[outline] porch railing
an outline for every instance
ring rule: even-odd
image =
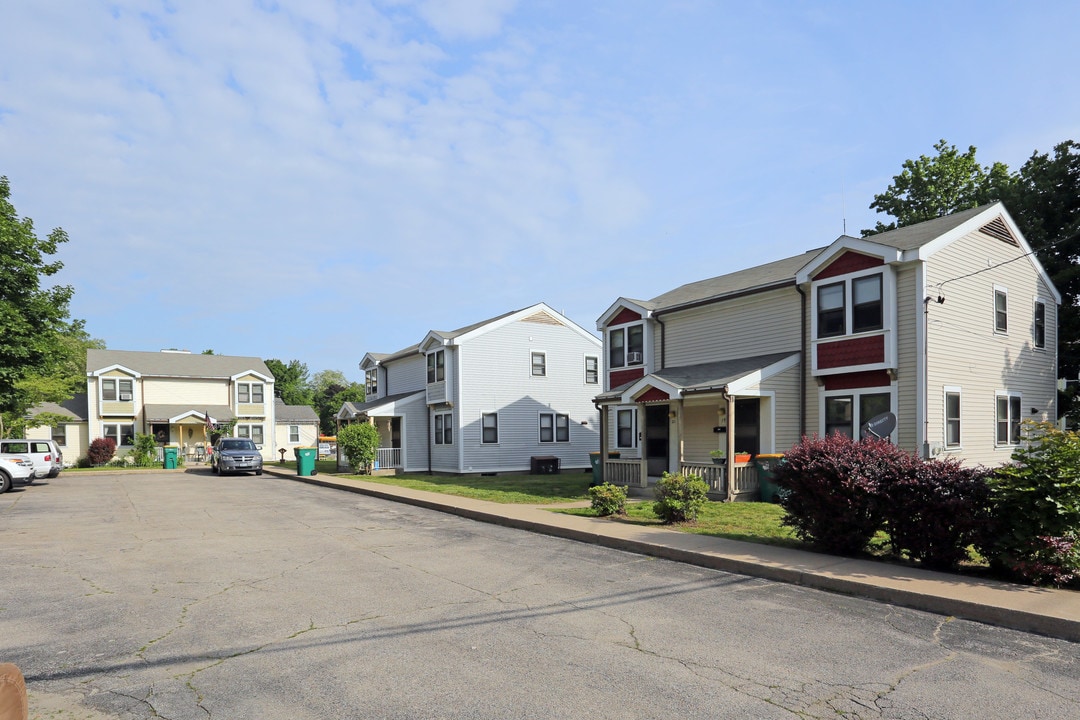
[[[402,468],[401,457],[401,448],[378,448],[376,460],[380,469],[395,468]]]
[[[680,468],[682,473],[697,475],[708,484],[710,494],[728,497],[727,482],[727,466],[708,463],[700,463],[682,462]],[[734,463],[734,480],[732,496],[747,495],[754,495],[759,491],[757,469],[753,463]]]
[[[617,485],[638,486],[644,487],[647,480],[643,472],[643,461],[638,459],[609,459],[604,461],[604,481]]]

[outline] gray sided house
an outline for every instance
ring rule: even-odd
[[[868,420],[891,412],[897,420],[889,438],[924,457],[957,457],[967,462],[994,466],[1006,461],[1020,442],[1021,420],[1056,420],[1057,313],[1061,298],[1003,205],[996,203],[866,238],[841,237],[828,246],[775,262],[684,285],[650,300],[619,299],[597,320],[604,339],[604,389],[595,399],[601,405],[605,479],[640,485],[668,470],[702,474],[715,494],[732,499],[755,497],[758,477],[745,455],[784,452],[805,435],[838,433],[860,437]],[[713,459],[714,451],[724,452],[723,465]],[[619,451],[620,458],[607,458],[607,451]]]
[[[542,303],[451,331],[431,331],[418,343],[392,354],[367,353],[359,367],[365,372],[367,399],[364,403],[345,403],[337,415],[339,423],[372,422],[382,437],[377,464],[380,472],[424,472],[463,474],[529,472],[538,462],[547,466],[556,461],[563,470],[590,468],[589,453],[599,451],[599,416],[592,400],[600,388],[601,344],[597,337]]]

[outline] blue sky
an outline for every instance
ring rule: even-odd
[[[419,341],[431,329],[448,330],[543,301],[586,328],[618,297],[650,298],[682,284],[803,252],[869,226],[881,218],[867,207],[907,159],[931,153],[937,140],[978,148],[979,161],[1019,167],[1032,153],[1080,136],[1079,2],[752,2],[621,0],[361,0],[59,1],[5,3],[0,10],[0,174],[9,176],[16,208],[43,235],[56,226],[68,231],[59,281],[75,286],[72,314],[111,349],[150,350],[173,348],[304,361],[312,372],[334,368],[359,381],[357,364],[366,352],[391,352]]]

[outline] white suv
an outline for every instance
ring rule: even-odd
[[[0,494],[12,489],[13,481],[17,480],[27,483],[32,483],[35,476],[34,462],[26,455],[18,455],[0,454]]]
[[[1,439],[0,444],[0,454],[13,454],[29,456],[33,462],[34,470],[34,478],[53,478],[60,474],[63,466],[62,454],[53,440],[37,439]]]

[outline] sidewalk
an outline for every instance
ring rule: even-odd
[[[830,591],[1073,641],[1080,642],[1080,593],[971,578],[872,561],[850,559],[779,547],[686,533],[664,528],[636,526],[604,519],[554,513],[539,506],[504,504],[330,476],[298,477],[295,471],[267,466],[265,472],[281,477],[419,506],[468,518],[720,570]]]

